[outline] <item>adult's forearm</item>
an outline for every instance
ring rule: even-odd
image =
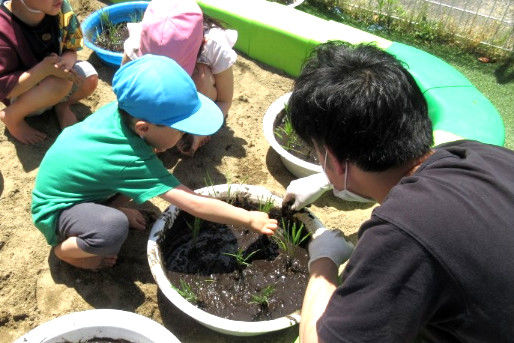
[[[301,312],[300,333],[300,342],[307,343],[312,343],[321,342],[318,336],[316,328],[316,323],[325,311],[331,297],[336,289],[338,277],[337,278],[338,269],[334,262],[327,258],[321,258],[312,262],[310,268],[311,275],[308,284],[304,298]]]

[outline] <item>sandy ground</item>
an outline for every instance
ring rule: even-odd
[[[12,140],[0,121],[0,343],[12,341],[40,324],[67,313],[96,308],[110,308],[131,311],[148,317],[164,325],[183,342],[292,342],[297,334],[297,327],[259,337],[241,338],[219,334],[202,326],[183,314],[168,301],[158,289],[149,270],[146,255],[147,232],[131,232],[119,255],[119,262],[114,268],[96,273],[75,269],[55,259],[41,233],[33,226],[30,213],[31,193],[41,159],[59,133],[58,124],[52,112],[30,120],[30,124],[48,133],[50,138],[38,146],[27,146]],[[293,176],[284,167],[279,157],[269,146],[262,133],[262,118],[268,106],[278,97],[291,89],[293,80],[280,72],[240,55],[235,66],[235,94],[227,125],[205,146],[199,150],[194,158],[183,158],[172,149],[161,156],[166,166],[184,184],[192,188],[204,187],[204,177],[208,172],[216,184],[227,183],[244,183],[264,186],[281,196]],[[357,205],[339,201],[331,194],[326,194],[310,208],[327,226],[339,228],[355,243],[359,224],[370,216],[370,205]],[[80,58],[91,62],[98,70],[101,81],[94,94],[72,108],[82,118],[97,110],[101,106],[115,99],[110,86],[114,70],[106,66],[86,47],[79,54]],[[71,0],[81,20],[94,10],[107,4],[96,0]],[[168,205],[158,199],[144,204],[144,208],[159,213]]]

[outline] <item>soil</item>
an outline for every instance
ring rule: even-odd
[[[280,208],[270,210],[270,217],[277,219],[281,225],[274,239],[256,233],[248,228],[222,225],[204,221],[198,233],[193,233],[194,217],[181,211],[173,223],[167,223],[159,240],[160,247],[166,265],[168,278],[179,291],[187,285],[194,295],[194,301],[190,301],[203,310],[219,317],[235,320],[248,321],[270,320],[288,315],[300,309],[308,278],[308,254],[306,249],[307,239],[299,246],[293,245],[286,237],[285,230],[291,235],[292,222],[300,228],[300,223],[290,214],[282,215]],[[250,202],[244,194],[239,194],[233,204],[249,210],[258,210],[258,204]],[[238,262],[235,255],[242,252],[243,261]],[[258,298],[265,290],[269,290],[269,296]],[[277,242],[277,238],[287,245],[280,248]],[[303,228],[303,233],[308,237],[308,232]]]
[[[295,133],[294,130],[289,133],[286,127],[287,119],[286,111],[282,110],[277,116],[274,123],[274,134],[275,138],[280,145],[287,151],[294,156],[298,158],[307,162],[315,164],[319,164],[318,158],[316,153],[312,145],[308,144]]]
[[[41,324],[64,314],[96,308],[109,308],[135,312],[162,324],[184,343],[220,342],[277,343],[293,342],[299,333],[297,327],[255,337],[234,337],[215,332],[192,320],[171,304],[159,290],[150,272],[146,254],[148,232],[131,231],[119,254],[117,266],[95,273],[76,269],[57,260],[41,234],[33,225],[30,211],[31,193],[40,163],[45,153],[60,132],[56,118],[52,112],[28,119],[30,125],[46,133],[48,137],[41,145],[29,146],[15,141],[0,120],[0,343],[9,343]],[[207,171],[215,184],[228,183],[243,183],[263,186],[279,195],[283,195],[287,186],[294,178],[283,165],[279,156],[271,149],[262,132],[262,121],[266,110],[274,100],[291,90],[293,80],[284,73],[239,54],[234,70],[234,100],[227,119],[227,125],[214,135],[209,143],[199,149],[193,158],[182,157],[174,149],[161,155],[165,165],[183,184],[193,189],[203,187]],[[356,244],[358,228],[363,221],[369,218],[372,208],[366,204],[343,202],[328,192],[309,208],[327,227],[340,228],[350,241]],[[79,58],[93,63],[99,74],[99,85],[94,94],[71,107],[79,118],[83,118],[115,99],[111,84],[115,69],[105,65],[87,47],[79,52]],[[92,12],[107,5],[108,1],[90,0],[70,0],[81,22]],[[169,205],[158,197],[138,207],[159,214]]]

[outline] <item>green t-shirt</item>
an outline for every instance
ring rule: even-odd
[[[65,129],[46,153],[41,163],[32,195],[32,214],[35,225],[44,235],[48,243],[52,245],[58,244],[57,236],[55,231],[57,220],[62,210],[78,203],[89,202],[103,202],[118,192],[132,198],[136,203],[141,203],[166,192],[181,183],[166,169],[148,144],[123,124],[117,109],[117,101],[104,106],[83,121]]]

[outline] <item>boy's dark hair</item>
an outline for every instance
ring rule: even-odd
[[[365,171],[383,171],[389,168],[400,166],[427,153],[433,143],[432,126],[427,111],[427,105],[422,93],[410,73],[391,55],[373,46],[361,45],[354,47],[347,47],[338,42],[328,42],[317,47],[304,66],[301,74],[295,82],[293,92],[289,101],[289,107],[294,130],[307,142],[314,141],[320,145],[324,144],[330,148],[340,161],[349,160]]]
[[[139,119],[131,115],[131,114],[124,110],[118,107],[118,111],[120,115],[122,122],[124,125],[132,130],[134,129],[134,126],[135,124]],[[154,124],[154,125],[163,127],[164,125],[158,124]]]
[[[120,108],[118,108],[118,111],[120,115],[122,122],[126,127],[131,129],[132,131],[134,127],[134,124],[137,119],[124,110]]]

